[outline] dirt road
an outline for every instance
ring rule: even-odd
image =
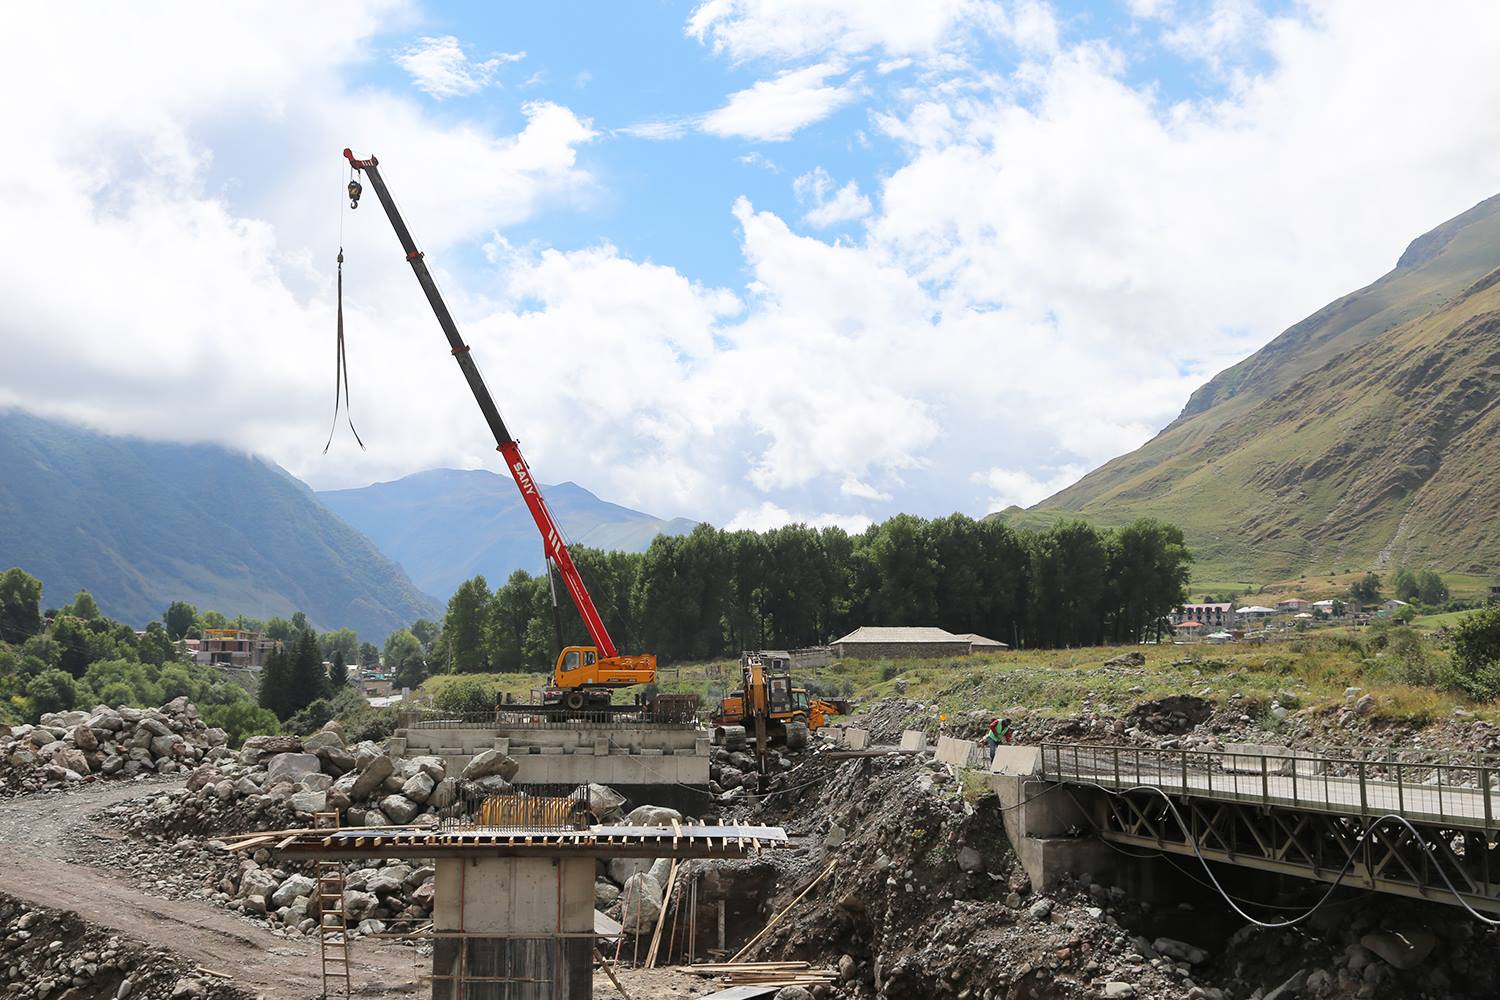
[[[70,794],[24,796],[0,802],[0,890],[45,906],[76,911],[85,919],[152,945],[165,945],[183,957],[210,969],[230,974],[243,987],[272,1000],[304,1000],[321,995],[320,954],[316,939],[285,939],[206,901],[160,899],[123,878],[112,878],[95,868],[69,862],[68,838],[81,832],[106,842],[122,838],[121,832],[89,819],[88,815],[110,804],[141,796],[147,790],[139,784],[95,784]],[[363,998],[426,996],[417,976],[430,971],[430,959],[420,958],[412,948],[361,940],[353,946],[354,994]]]

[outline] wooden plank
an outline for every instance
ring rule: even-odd
[[[832,872],[837,862],[832,860],[825,869],[809,883],[797,896],[793,901],[771,918],[765,927],[730,959],[731,964],[736,962],[764,939],[776,925],[818,884],[828,875]]]

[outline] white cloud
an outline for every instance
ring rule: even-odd
[[[866,515],[819,514],[811,516],[794,514],[774,503],[767,501],[755,507],[742,510],[736,513],[725,526],[729,531],[748,530],[763,532],[793,524],[803,524],[813,528],[839,527],[852,534],[862,532],[874,522]]]
[[[858,183],[853,179],[837,190],[831,176],[822,166],[795,179],[793,187],[800,203],[809,206],[802,218],[804,222],[817,228],[825,228],[862,219],[871,213],[872,207],[869,199],[860,193]]]
[[[424,36],[395,56],[396,63],[411,76],[418,89],[438,99],[472,94],[492,84],[501,66],[525,59],[526,52],[501,53],[479,62],[472,61],[465,55],[458,39],[450,35],[436,37]]]
[[[971,480],[985,486],[989,492],[988,512],[1000,511],[1012,506],[1028,507],[1072,484],[1088,470],[1084,466],[1072,465],[1053,470],[1042,479],[1025,470],[994,468],[972,475]]]
[[[872,486],[854,477],[846,477],[840,487],[840,493],[846,496],[875,501],[888,502],[893,499],[893,495],[879,490]]]
[[[766,170],[772,173],[779,173],[779,168],[776,163],[755,149],[737,157],[738,163]]]
[[[1174,0],[1126,0],[1126,6],[1132,16],[1141,19],[1160,19],[1169,17],[1174,12]]]
[[[782,73],[772,79],[759,81],[749,88],[731,94],[724,106],[703,116],[700,127],[703,131],[723,137],[736,137],[762,141],[783,141],[789,139],[798,131],[829,116],[857,98],[860,75],[856,73],[840,83],[830,83],[828,79],[844,74],[845,68],[840,63],[826,62]]]
[[[876,49],[896,56],[930,53],[951,44],[967,23],[992,5],[972,0],[928,0],[919,4],[902,0],[706,0],[693,11],[687,23],[687,34],[738,61],[768,57],[792,62],[823,52],[854,54]]]
[[[1202,60],[1214,69],[1222,69],[1226,63],[1238,63],[1258,48],[1271,22],[1257,0],[1214,0],[1211,8],[1199,17],[1179,21],[1163,34],[1163,41],[1171,49],[1188,56]]]

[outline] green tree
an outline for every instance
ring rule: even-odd
[[[476,677],[464,677],[444,685],[434,697],[434,707],[442,713],[459,715],[484,713],[492,710],[499,699],[499,687],[492,682]]]
[[[1350,596],[1356,603],[1364,605],[1373,604],[1381,600],[1381,580],[1378,574],[1368,570],[1363,577],[1350,586]]]
[[[527,633],[533,617],[533,608],[544,585],[539,578],[534,578],[522,570],[516,570],[503,585],[495,590],[487,610],[486,643],[491,664],[497,671],[512,672],[524,670],[527,662],[524,651]]]
[[[267,637],[284,643],[294,642],[298,633],[297,628],[288,620],[278,617],[273,617],[265,624],[264,633]]]
[[[340,654],[346,664],[357,659],[359,648],[359,640],[357,634],[350,628],[342,627],[336,630],[322,633],[319,640],[324,658],[331,662],[336,654]]]
[[[160,622],[153,621],[147,624],[144,635],[138,644],[138,654],[142,662],[159,666],[177,659],[177,648],[169,637],[167,628]]]
[[[1450,597],[1449,589],[1438,574],[1430,568],[1425,568],[1417,573],[1417,586],[1416,597],[1422,604],[1432,606],[1439,606],[1447,602]]]
[[[197,622],[197,609],[191,604],[181,600],[172,602],[163,614],[163,621],[169,638],[175,641],[184,638],[188,632]]]
[[[279,719],[284,719],[294,712],[291,695],[291,656],[284,646],[276,646],[267,656],[263,665],[259,681],[258,700],[259,706],[271,712]]]
[[[310,630],[310,626],[306,615],[303,611],[299,610],[293,613],[290,623],[293,629],[298,632],[304,632]]]
[[[439,623],[423,618],[415,621],[411,626],[411,630],[421,643],[425,652],[430,652],[441,633],[442,629]]]
[[[27,686],[26,695],[34,719],[48,713],[67,711],[75,707],[78,700],[78,690],[74,678],[65,672],[56,669],[46,671],[33,678]]]
[[[40,611],[42,583],[19,568],[11,568],[0,576],[0,641],[17,645],[42,632],[43,621]]]
[[[102,613],[91,593],[81,588],[75,596],[71,604],[62,610],[62,614],[71,615],[87,622],[103,618]]]
[[[449,600],[442,628],[450,668],[457,673],[485,672],[489,667],[485,636],[486,614],[491,595],[485,578],[481,575],[461,583]]]
[[[380,650],[371,642],[361,642],[358,653],[358,662],[362,668],[377,668],[380,664]]]
[[[53,621],[51,633],[59,648],[58,666],[73,677],[82,678],[91,660],[89,648],[90,633],[84,621],[76,617],[59,614]]]
[[[1491,700],[1500,695],[1500,602],[1475,611],[1463,617],[1453,631],[1453,667],[1455,674],[1455,685],[1476,699]]]
[[[328,679],[323,663],[322,653],[317,638],[310,628],[300,633],[291,654],[289,707],[291,712],[295,712],[326,695],[328,690]]]
[[[1112,540],[1109,571],[1114,641],[1135,643],[1160,633],[1161,624],[1168,614],[1186,600],[1192,559],[1180,529],[1149,518],[1139,520],[1116,531]]]
[[[1397,568],[1392,580],[1392,585],[1397,598],[1404,601],[1411,602],[1418,600],[1419,588],[1417,574],[1405,567]]]
[[[426,677],[426,666],[422,656],[421,643],[409,629],[403,629],[392,633],[386,640],[383,656],[385,670],[392,675],[395,686],[416,689]]]
[[[333,654],[328,676],[328,684],[332,694],[343,690],[348,686],[349,676],[346,662],[342,651],[336,649]]]
[[[199,624],[202,629],[222,629],[230,627],[229,622],[225,615],[215,610],[206,610],[199,617]]]

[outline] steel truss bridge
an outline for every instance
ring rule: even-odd
[[[1375,759],[1246,745],[1217,750],[1169,750],[1043,743],[1039,777],[1093,795],[1077,795],[1104,841],[1370,890],[1458,905],[1459,897],[1477,911],[1500,914],[1500,787],[1500,758],[1479,755]]]

